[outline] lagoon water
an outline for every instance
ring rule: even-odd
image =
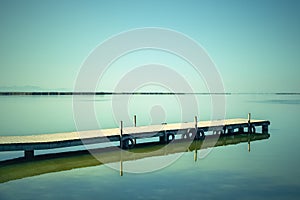
[[[300,158],[298,154],[300,137],[299,132],[300,96],[296,95],[255,94],[249,95],[226,95],[226,118],[246,118],[248,112],[252,112],[252,118],[270,120],[269,132],[271,136],[268,140],[255,141],[251,143],[251,151],[248,152],[247,143],[225,146],[214,148],[205,156],[201,156],[201,150],[197,162],[194,161],[194,152],[183,153],[177,160],[161,169],[146,173],[132,173],[124,172],[124,176],[120,176],[118,171],[106,165],[98,165],[64,170],[32,176],[0,183],[0,199],[93,199],[218,199],[298,199],[300,195]],[[67,96],[0,96],[0,135],[26,135],[74,131],[76,127],[74,120],[72,97]],[[190,118],[182,114],[180,103],[173,95],[136,95],[129,98],[128,108],[125,109],[129,116],[138,115],[138,125],[157,124],[164,122],[170,123],[188,121],[193,121],[193,117],[197,112],[190,109]],[[98,122],[102,128],[118,127],[118,118],[112,109],[123,96],[106,96],[83,96],[78,100],[80,104],[88,104],[92,103],[95,107],[95,113]],[[210,95],[195,95],[200,103],[198,109],[201,120],[209,120],[212,108]],[[125,167],[135,162],[141,167],[166,160],[174,155],[167,155],[124,162]],[[0,160],[10,159],[22,156],[22,152],[0,152]],[[97,128],[86,119],[86,126],[92,129]],[[125,125],[130,126],[130,119],[125,119]],[[54,151],[41,151],[37,154],[49,153]],[[85,147],[76,147],[76,149]]]

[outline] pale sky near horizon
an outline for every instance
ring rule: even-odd
[[[294,0],[230,0],[226,1],[218,0],[181,1],[177,0],[156,0],[146,1],[138,0],[118,1],[110,0],[106,1],[52,0],[35,1],[31,0],[0,0],[0,88],[15,86],[35,86],[50,89],[64,88],[72,91],[78,73],[82,64],[92,50],[108,38],[121,32],[137,28],[150,27],[159,27],[175,30],[192,38],[204,48],[214,62],[223,80],[225,92],[299,92],[300,53],[300,1]],[[182,65],[177,67],[181,70],[185,70]],[[107,90],[114,90],[107,85]],[[155,58],[155,53],[149,53]]]

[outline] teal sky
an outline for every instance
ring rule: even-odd
[[[223,79],[225,92],[299,92],[300,81],[299,77],[300,73],[300,38],[300,1],[296,0],[251,0],[198,0],[194,1],[158,0],[145,1],[139,0],[116,1],[110,0],[106,1],[52,0],[34,1],[0,0],[0,88],[10,87],[35,86],[48,89],[64,88],[68,90],[73,90],[75,80],[83,62],[94,48],[111,36],[130,29],[148,27],[159,27],[172,29],[185,34],[197,41],[207,52],[216,65]],[[184,66],[175,66],[181,71]],[[114,89],[107,86],[107,90]]]

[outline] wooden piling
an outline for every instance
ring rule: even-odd
[[[32,160],[34,157],[34,150],[25,150],[24,152],[24,156],[26,160]]]
[[[123,149],[123,121],[120,121],[120,148]]]
[[[136,116],[135,114],[133,119],[134,125],[135,128],[137,124],[136,121]]]
[[[195,135],[194,139],[199,139],[200,137],[198,134],[198,121],[197,116],[194,117],[195,127]]]
[[[251,124],[251,113],[248,113],[248,133],[252,133]]]
[[[122,151],[123,147],[123,122],[121,119],[120,124],[120,176],[123,176],[123,149]]]
[[[250,124],[251,117],[251,113],[248,113],[248,124]]]
[[[268,133],[268,125],[262,125],[262,133]]]
[[[234,132],[232,128],[228,128],[227,131],[228,134],[233,134]],[[225,131],[224,132],[225,134]]]
[[[166,143],[165,136],[164,134],[163,136],[159,136],[159,142],[162,144]]]
[[[137,126],[136,115],[134,115],[133,119],[134,127],[136,127]],[[133,139],[135,144],[136,144],[136,138]]]

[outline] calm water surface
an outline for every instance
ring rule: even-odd
[[[126,173],[121,177],[118,171],[104,165],[99,165],[72,169],[14,180],[0,184],[0,199],[80,199],[84,198],[121,199],[218,199],[222,198],[229,199],[298,199],[300,195],[300,159],[298,154],[300,137],[299,133],[300,95],[227,95],[226,100],[226,118],[246,118],[249,111],[253,118],[271,120],[269,131],[271,135],[270,139],[252,142],[250,153],[247,149],[247,143],[214,148],[206,157],[200,158],[195,162],[193,152],[186,152],[180,158],[170,165],[162,169],[148,173]],[[72,97],[65,96],[43,97],[17,96],[1,96],[0,101],[0,135],[30,135],[35,134],[74,131],[76,127],[73,118]],[[137,114],[139,125],[155,124],[166,122],[192,121],[196,112],[191,111],[190,119],[182,118],[178,101],[171,96],[136,96],[127,107],[129,115]],[[82,103],[95,102],[97,120],[103,128],[118,127],[118,122],[113,114],[111,102],[113,96],[98,96],[94,99],[88,96],[81,98]],[[209,96],[197,96],[200,100],[199,111],[203,120],[210,120],[211,105]],[[147,158],[138,161],[129,161],[123,163],[125,167],[131,163],[136,162],[140,165],[150,165],[155,162],[161,162],[172,155]],[[0,159],[4,160],[22,156],[22,152],[0,152]],[[132,122],[125,120],[125,124],[129,125]],[[46,152],[36,152],[40,154]]]

